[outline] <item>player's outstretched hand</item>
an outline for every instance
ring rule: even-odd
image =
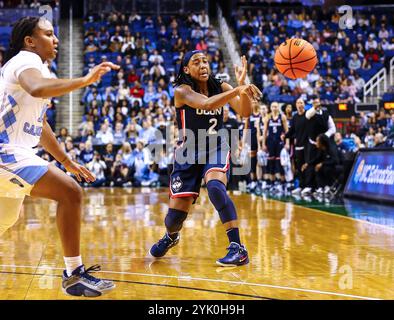
[[[69,160],[67,160],[67,161],[63,163],[63,165],[67,171],[74,175],[80,183],[81,182],[83,178],[87,183],[94,182],[96,179],[94,175],[85,167],[73,161]]]
[[[245,56],[243,55],[241,58],[242,67],[237,66],[239,65],[234,65],[234,68],[237,81],[238,85],[244,85],[247,72],[247,61]]]
[[[89,85],[101,80],[101,77],[112,70],[119,70],[121,66],[111,63],[113,62],[104,62],[92,68],[90,72],[84,77],[86,82],[86,85]]]
[[[262,93],[259,89],[258,87],[253,84],[251,84],[250,87],[251,92],[254,99],[255,100],[257,101],[261,99],[262,95]]]
[[[243,85],[238,87],[239,89],[239,93],[240,95],[244,94],[248,95],[250,99],[257,101],[262,97],[262,93],[261,92],[255,85],[251,84],[247,85]]]

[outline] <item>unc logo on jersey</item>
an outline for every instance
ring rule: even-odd
[[[23,129],[24,132],[28,134],[33,136],[37,136],[40,137],[42,132],[42,127],[40,126],[36,126],[31,124],[27,122],[25,122]]]
[[[220,108],[221,109],[212,110],[208,110],[196,109],[196,114],[199,115],[221,115],[222,113],[222,109]]]
[[[174,192],[178,192],[182,187],[183,186],[183,182],[181,181],[180,177],[175,177],[177,178],[173,178],[171,185],[171,187]]]

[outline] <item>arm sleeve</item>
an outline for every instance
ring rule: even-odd
[[[328,128],[329,128],[325,133],[326,136],[331,137],[334,133],[335,135],[336,129],[336,127],[332,117],[330,116],[329,115],[328,124]]]
[[[307,119],[309,120],[310,119],[316,114],[316,109],[314,107],[310,108],[307,112],[306,110],[306,114],[305,114]]]

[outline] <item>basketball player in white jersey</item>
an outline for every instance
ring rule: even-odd
[[[89,272],[100,270],[98,265],[85,269],[80,254],[80,235],[82,190],[76,182],[64,172],[35,155],[33,148],[39,143],[72,174],[80,181],[92,182],[96,179],[87,169],[72,161],[61,148],[45,118],[46,108],[50,97],[60,96],[99,81],[104,74],[120,67],[108,62],[96,66],[84,77],[73,79],[51,79],[46,62],[56,58],[58,41],[51,23],[46,19],[34,17],[24,17],[15,24],[11,35],[10,48],[4,64],[0,71],[0,236],[17,221],[23,200],[26,195],[54,200],[58,202],[56,221],[62,244],[66,269],[63,273],[62,289],[65,293],[76,296],[98,296],[116,286],[112,283],[92,276]]]

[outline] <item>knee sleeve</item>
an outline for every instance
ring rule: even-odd
[[[183,223],[187,216],[187,212],[182,211],[180,210],[169,208],[168,212],[165,218],[165,225],[169,233],[175,233],[181,230],[182,228]]]
[[[225,185],[221,181],[217,180],[211,180],[207,182],[208,195],[210,200],[219,214],[222,224],[237,219],[235,207],[232,201],[227,194]]]
[[[220,181],[218,180],[209,180],[207,184],[208,195],[210,200],[216,209],[216,210],[220,212],[227,204],[229,197],[228,197],[225,185]]]
[[[7,230],[15,224],[18,219],[19,215],[23,202],[24,198],[12,198],[0,197],[0,236]]]

